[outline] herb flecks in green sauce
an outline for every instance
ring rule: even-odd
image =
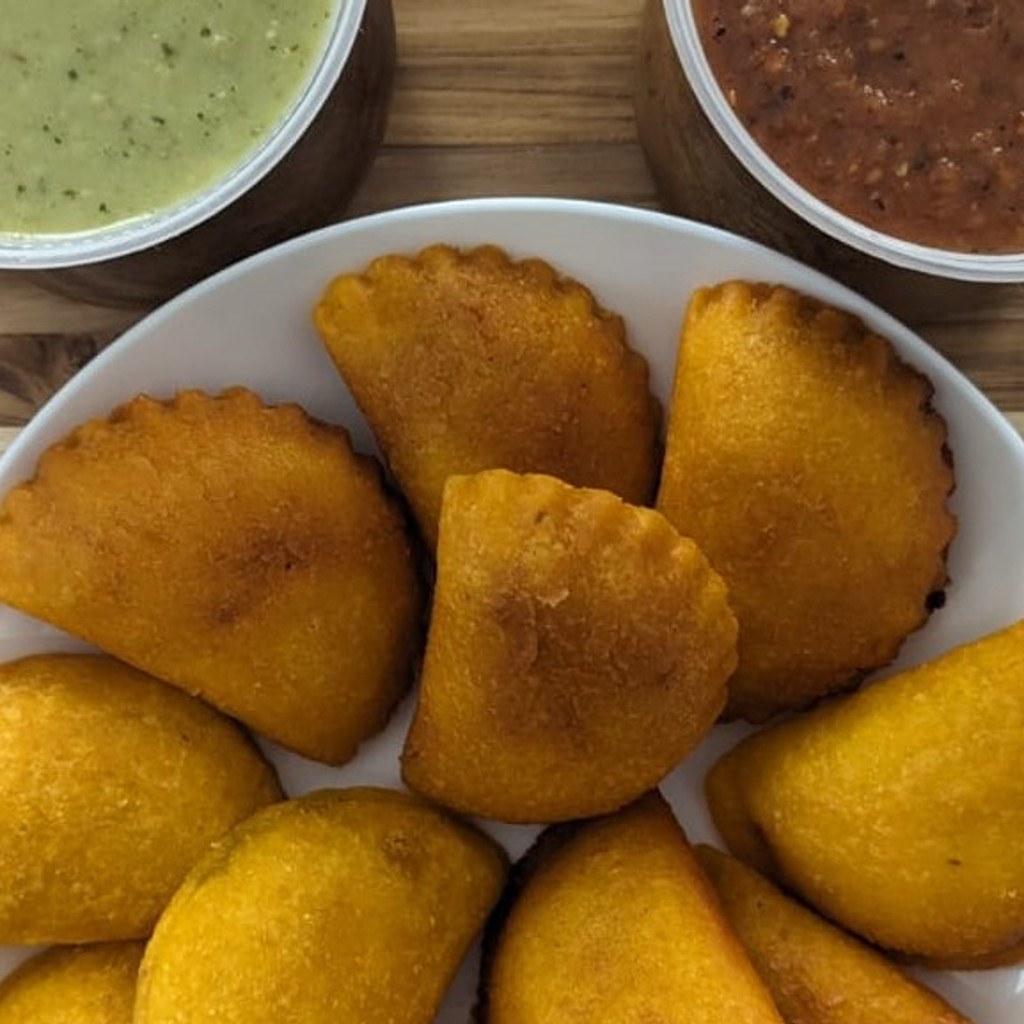
[[[72,20],[58,22],[38,0],[4,0],[2,40],[0,46],[0,161],[0,234],[73,232],[91,229],[169,207],[211,185],[269,133],[301,92],[319,56],[339,0],[218,0],[80,0]]]

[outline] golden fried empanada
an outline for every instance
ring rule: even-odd
[[[54,947],[31,958],[0,984],[0,1024],[132,1024],[137,975],[144,949],[144,943],[125,942],[84,946]]]
[[[516,871],[515,897],[504,918],[495,920],[487,945],[482,985],[485,1024],[597,1024],[782,1024],[768,992],[724,918],[712,888],[666,803],[655,793],[608,817],[549,829]]]
[[[721,759],[707,776],[708,804],[721,835],[734,853],[806,900],[832,920],[877,945],[942,968],[970,968],[1024,961],[1024,621],[918,666],[747,738]]]
[[[879,1024],[886,1021],[901,1024],[970,1024],[946,1002],[902,971],[876,950],[828,923],[778,890],[767,880],[740,861],[705,845],[696,849],[698,859],[715,886],[727,918],[768,987],[787,1024]]]
[[[240,728],[211,707],[112,658],[96,655],[35,655],[0,666],[0,944],[105,942],[145,937],[188,871],[216,840],[242,820],[282,796],[274,770]]]
[[[696,292],[690,304],[680,345],[664,466],[657,506],[683,534],[694,538],[726,581],[740,626],[739,667],[729,685],[728,715],[758,720],[853,685],[868,671],[888,663],[941,597],[946,578],[945,553],[956,526],[944,503],[954,484],[943,421],[930,407],[932,387],[926,378],[899,360],[890,345],[851,316],[780,287],[734,282]]]
[[[448,476],[495,468],[551,474],[576,485],[607,489],[638,505],[651,499],[657,471],[658,406],[649,392],[645,360],[628,348],[622,319],[599,308],[588,290],[536,259],[514,262],[493,245],[465,251],[435,244],[414,258],[392,255],[377,259],[362,273],[337,277],[316,307],[315,322],[324,343],[368,421],[428,540],[435,543],[443,486]]]
[[[134,1024],[424,1024],[430,1024],[459,965],[501,892],[508,866],[502,850],[480,831],[405,793],[361,788],[319,791],[281,804],[251,818],[228,836],[189,876],[158,924],[143,961]]]
[[[403,516],[385,491],[374,462],[353,453],[344,430],[314,421],[296,405],[271,407],[243,388],[216,397],[189,390],[168,403],[141,396],[104,419],[90,421],[42,455],[35,479],[9,492],[0,510],[0,600],[84,638],[121,659],[207,700],[265,735],[306,756],[329,762],[345,762],[363,739],[381,727],[408,683],[419,638],[420,594]]]
[[[575,488],[551,477],[495,470],[448,480],[442,511],[436,588],[417,708],[403,755],[403,777],[413,789],[461,811],[512,822],[564,820],[614,810],[653,787],[691,750],[710,727],[725,702],[725,682],[735,664],[736,628],[722,583],[693,542],[679,536],[660,513],[628,504],[608,492]]]

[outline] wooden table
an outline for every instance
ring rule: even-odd
[[[636,36],[642,0],[394,0],[399,39],[399,69],[386,145],[350,213],[360,214],[415,202],[472,196],[513,194],[582,197],[657,208],[658,201],[635,135],[631,97]],[[0,450],[56,388],[147,310],[119,311],[59,299],[35,286],[29,273],[0,272]],[[1005,412],[1019,429],[1024,429],[1024,285],[979,310],[911,325],[943,352]]]

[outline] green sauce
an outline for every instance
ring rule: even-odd
[[[320,57],[338,0],[86,0],[56,4],[30,0],[3,0],[0,70],[0,233],[58,233],[90,230],[166,208],[212,184],[258,144],[297,99]]]

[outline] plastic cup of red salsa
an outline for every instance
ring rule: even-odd
[[[263,248],[338,219],[372,163],[383,137],[395,68],[395,31],[391,0],[334,0],[330,23],[322,37],[322,47],[295,99],[283,108],[275,124],[238,161],[176,201],[114,222],[72,231],[0,232],[0,268],[30,271],[40,285],[76,298],[108,305],[147,305],[167,298],[221,268]],[[144,29],[145,9],[140,5],[141,25]]]
[[[910,241],[841,212],[795,180],[762,147],[735,110],[711,66],[697,19],[705,5],[695,0],[648,0],[644,17],[636,101],[640,139],[665,202],[677,212],[711,221],[782,249],[847,281],[900,313],[912,315],[959,303],[971,290],[947,287],[956,282],[997,284],[1024,281],[1024,252],[975,252]],[[944,279],[947,291],[926,288],[930,278]],[[782,37],[790,27],[786,17],[777,26]],[[921,131],[941,130],[941,125],[924,125]]]

